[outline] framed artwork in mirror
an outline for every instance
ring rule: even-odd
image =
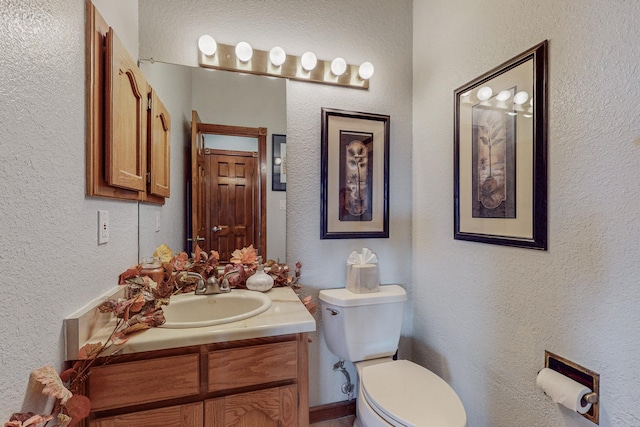
[[[365,113],[323,108],[322,112],[321,175],[321,239],[382,238],[389,238],[389,141],[390,119],[388,115]]]
[[[286,191],[286,135],[276,134],[272,134],[272,191]]]
[[[454,239],[543,250],[547,248],[547,40],[455,90],[454,145]]]

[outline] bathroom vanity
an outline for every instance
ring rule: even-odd
[[[153,328],[134,336],[119,349],[120,353],[104,364],[107,358],[103,358],[93,367],[83,390],[91,401],[91,414],[84,422],[88,427],[153,426],[225,426],[229,425],[264,426],[308,426],[308,332],[315,331],[315,321],[290,287],[272,289],[266,293],[273,301],[268,311],[247,319],[208,327],[175,329]],[[93,303],[65,320],[67,340],[67,360],[74,361],[78,349],[87,342],[105,342],[114,324],[96,312]]]

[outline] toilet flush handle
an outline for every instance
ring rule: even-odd
[[[332,315],[334,316],[339,314],[339,311],[334,309],[328,308],[326,308],[326,310],[331,312],[331,316]]]

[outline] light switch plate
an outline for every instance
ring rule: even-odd
[[[100,245],[108,243],[109,239],[110,230],[109,219],[109,215],[108,211],[98,210],[98,244]]]

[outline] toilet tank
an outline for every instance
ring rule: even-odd
[[[404,304],[407,299],[405,290],[397,285],[385,285],[379,287],[379,292],[358,294],[350,291],[345,288],[323,290],[319,293],[322,309],[322,327],[327,345],[331,352],[342,359],[353,362],[390,356],[396,352],[400,336],[403,317]]]

